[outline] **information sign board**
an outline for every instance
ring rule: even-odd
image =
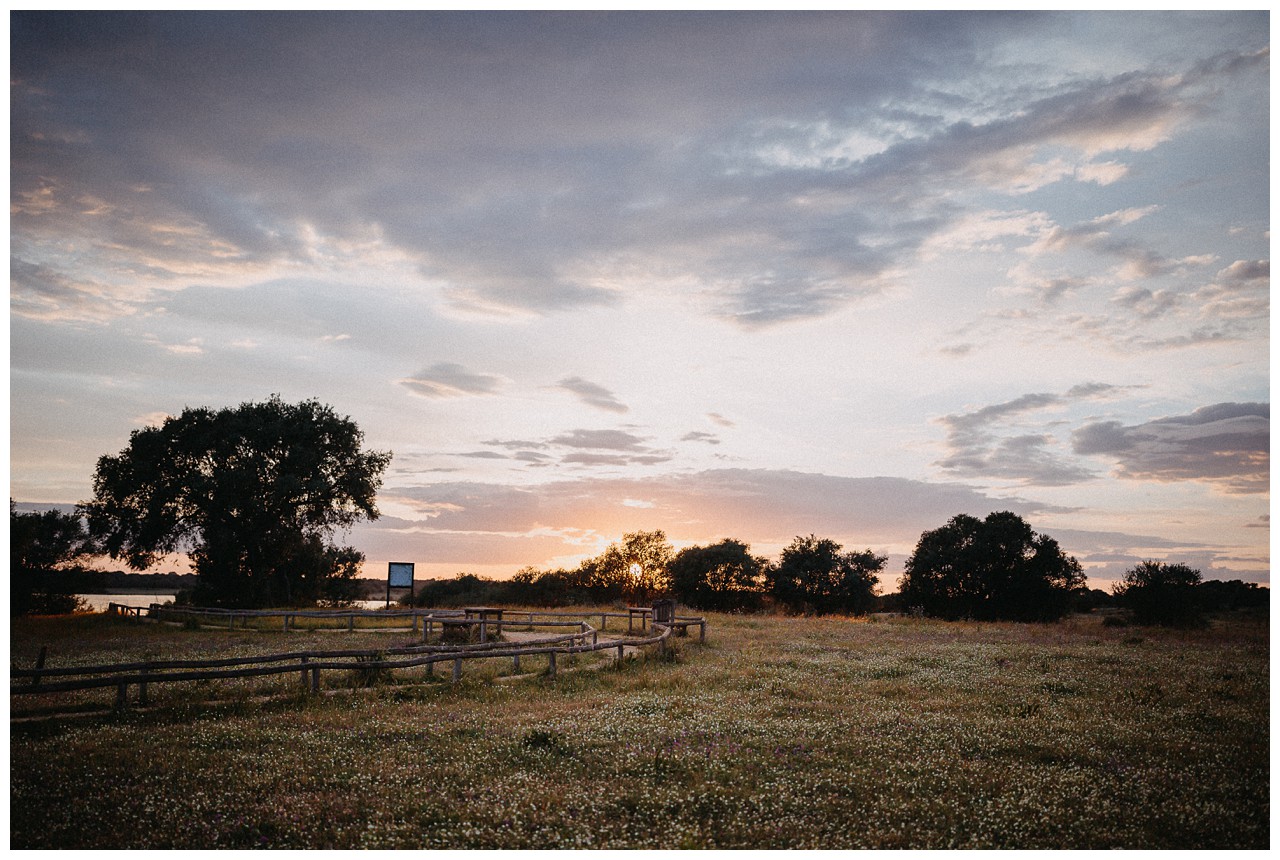
[[[396,562],[388,562],[388,588],[412,588],[414,583],[414,563]]]

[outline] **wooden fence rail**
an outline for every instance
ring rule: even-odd
[[[532,620],[491,621],[498,626],[577,626],[578,631],[519,643],[485,642],[452,645],[440,644],[381,649],[314,650],[246,657],[205,660],[163,660],[91,666],[44,667],[45,651],[32,669],[11,668],[11,680],[29,680],[26,684],[11,684],[11,695],[47,694],[113,687],[117,689],[116,708],[127,707],[129,686],[138,686],[138,703],[146,705],[149,684],[270,676],[298,672],[305,688],[318,693],[322,670],[375,671],[424,667],[429,675],[434,673],[434,664],[452,661],[452,681],[460,681],[464,659],[512,658],[514,671],[519,672],[521,657],[547,656],[549,676],[556,677],[558,654],[572,655],[616,648],[619,664],[627,647],[643,648],[657,645],[665,655],[673,630],[698,624],[705,642],[705,618],[680,618],[671,623],[652,623],[652,636],[600,640],[598,632],[585,621],[541,620],[533,617],[544,613],[519,613]],[[455,621],[459,619],[436,617],[433,621]],[[545,614],[563,618],[568,613]]]
[[[246,627],[249,619],[274,618],[282,619],[283,629],[289,631],[293,620],[301,618],[346,620],[348,632],[354,632],[356,618],[389,619],[410,617],[415,634],[421,629],[424,642],[434,631],[435,625],[477,627],[483,642],[489,629],[500,634],[504,627],[525,626],[571,626],[579,622],[543,620],[555,618],[601,618],[600,631],[606,630],[609,618],[627,619],[630,633],[636,618],[640,618],[640,630],[645,630],[653,611],[647,607],[632,608],[625,612],[595,612],[583,613],[504,610],[502,616],[497,618],[469,617],[466,609],[349,610],[247,610],[153,604],[146,608],[110,603],[107,612],[115,614],[143,617],[164,618],[225,620],[229,629],[234,629],[237,618],[242,628]],[[687,628],[696,625],[700,630],[700,640],[705,642],[706,621],[700,617],[675,617],[671,623],[680,635],[687,635]]]

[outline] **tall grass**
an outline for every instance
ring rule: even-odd
[[[283,680],[263,699],[229,685],[154,690],[152,709],[123,715],[11,722],[11,848],[383,848],[1267,848],[1269,841],[1269,654],[1266,624],[1217,622],[1209,630],[1179,632],[1108,628],[1087,617],[1047,626],[711,615],[707,645],[682,639],[672,660],[630,660],[620,667],[561,672],[559,677],[494,683],[496,670],[470,670],[460,685],[399,675],[388,683],[311,698]],[[17,664],[29,666],[42,643],[63,662],[268,650],[315,635],[167,629],[91,620],[15,622],[11,650]],[[351,647],[385,647],[393,634],[356,633],[337,641],[382,643]]]

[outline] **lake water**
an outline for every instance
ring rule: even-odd
[[[171,593],[132,593],[111,595],[95,594],[83,594],[77,595],[86,602],[94,612],[105,612],[110,603],[114,603],[134,607],[147,607],[154,603],[162,604],[173,601],[175,595]],[[387,602],[383,600],[373,600],[357,601],[353,604],[355,608],[375,610],[384,608]],[[393,602],[392,607],[396,606]]]
[[[94,612],[106,612],[109,602],[134,607],[146,607],[154,603],[162,604],[173,600],[175,596],[173,593],[158,593],[142,594],[135,593],[131,594],[115,594],[111,595],[95,594],[83,594],[77,595],[89,605]]]

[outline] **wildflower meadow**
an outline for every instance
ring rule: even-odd
[[[1053,624],[948,622],[899,617],[825,618],[711,614],[706,644],[683,638],[668,657],[631,658],[618,665],[583,659],[552,677],[506,679],[501,668],[468,665],[462,681],[399,672],[367,686],[333,678],[317,696],[290,678],[169,685],[152,691],[150,706],[113,714],[90,701],[11,701],[11,848],[416,848],[457,849],[786,848],[1257,849],[1269,847],[1269,653],[1266,621],[1216,618],[1208,629],[1179,631],[1109,626],[1088,615]],[[13,619],[11,664],[29,667],[42,644],[62,663],[263,652],[279,646],[285,633],[131,625],[101,616]],[[396,643],[395,632],[288,633],[290,648],[303,641]]]

